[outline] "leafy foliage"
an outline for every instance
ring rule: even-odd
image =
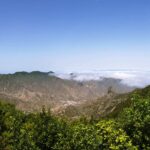
[[[138,91],[131,95],[131,105],[129,108],[125,108],[123,112],[121,114],[119,118],[120,124],[122,127],[127,133],[131,138],[134,144],[138,145],[140,149],[150,149],[150,99],[149,94],[145,94],[150,92],[146,91],[147,87],[144,91],[145,95],[143,97],[143,93],[142,93]]]
[[[145,150],[149,150],[150,148],[150,92],[149,88],[144,89],[144,94],[139,89],[130,95],[130,100],[131,102],[130,107],[125,108],[120,114],[118,118],[110,119],[100,119],[97,121],[89,121],[84,118],[79,120],[71,121],[65,120],[65,118],[60,118],[52,116],[50,112],[48,112],[43,108],[42,112],[34,114],[34,113],[27,114],[22,112],[15,109],[14,105],[8,104],[0,101],[0,148],[4,150],[110,150]]]

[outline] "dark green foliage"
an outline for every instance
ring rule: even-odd
[[[139,146],[140,149],[150,149],[150,92],[149,88],[145,88],[142,92],[138,90],[136,91],[130,96],[131,100],[131,104],[129,108],[125,108],[124,110],[119,117],[120,126],[121,124],[122,126],[122,127],[127,133],[131,138],[134,144]]]
[[[150,93],[150,89],[146,88],[142,93],[141,90],[137,90],[129,95],[130,107],[126,107],[120,114],[117,118],[111,119],[104,119],[93,121],[95,120],[88,120],[84,117],[78,120],[73,121],[69,121],[64,119],[52,116],[50,112],[46,112],[44,106],[41,113],[35,113],[26,114],[22,112],[15,109],[14,105],[3,103],[5,102],[0,102],[0,148],[3,150],[110,150],[146,150],[150,149]]]

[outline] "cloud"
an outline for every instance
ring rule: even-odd
[[[60,78],[70,80],[82,81],[97,80],[101,80],[105,77],[108,78],[121,79],[123,84],[126,84],[130,86],[144,87],[148,85],[150,85],[150,71],[119,71],[111,71],[108,70],[104,71],[92,71],[88,72],[66,73],[55,73],[55,77],[56,76]]]

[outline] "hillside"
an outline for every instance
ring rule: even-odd
[[[96,100],[98,103],[102,103],[106,106],[98,109],[100,112],[104,112],[104,109],[114,104],[118,103],[119,100],[115,101],[116,98],[112,99],[115,95],[129,92],[133,90],[134,88],[121,83],[121,80],[117,79],[109,78],[104,78],[101,80],[79,81],[61,79],[55,76],[53,72],[46,73],[42,72],[35,71],[30,73],[26,72],[18,72],[14,74],[6,74],[0,75],[0,95],[1,99],[4,99],[10,102],[15,104],[18,109],[29,112],[32,111],[36,111],[41,110],[43,104],[47,108],[51,108],[52,112],[58,114],[62,113],[67,112],[70,107],[76,108],[81,110],[85,109],[81,107],[86,107],[86,110],[91,104],[89,103],[95,103]],[[110,89],[114,93],[111,97],[109,91]],[[90,111],[85,110],[84,114],[85,113]],[[80,111],[78,111],[81,115]]]
[[[128,94],[124,95],[128,100],[116,106],[117,110],[117,116],[113,117],[113,111],[111,118],[100,117],[95,120],[94,118],[88,119],[82,117],[74,120],[57,117],[48,112],[43,107],[42,112],[32,113],[25,113],[16,109],[14,105],[3,102],[0,101],[0,149],[19,150],[21,149],[26,150],[30,149],[39,150],[51,149],[58,150],[122,150],[149,150],[150,148],[150,96],[150,86],[143,89],[138,89]],[[122,99],[123,95],[122,94],[112,98],[118,98]],[[113,93],[109,93],[111,98]]]

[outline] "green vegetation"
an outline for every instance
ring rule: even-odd
[[[43,108],[42,113],[33,113],[27,114],[15,109],[14,105],[2,102],[0,102],[0,145],[2,150],[110,150],[150,150],[150,87],[148,87],[143,90],[137,90],[129,95],[129,98],[130,104],[120,112],[118,112],[119,114],[114,117],[110,117],[97,120],[88,120],[85,118],[81,118],[77,120],[71,121],[53,116],[48,110],[48,112]]]

